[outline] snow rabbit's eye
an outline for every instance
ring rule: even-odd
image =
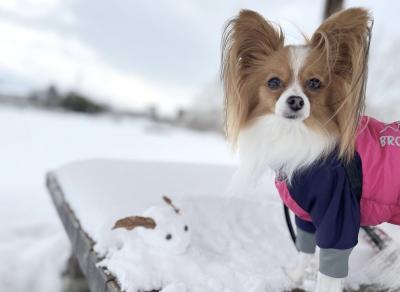
[[[172,239],[172,235],[171,234],[167,234],[165,238],[167,239],[165,240],[171,240]]]
[[[189,228],[186,224],[184,227],[184,231],[186,232],[190,229]]]

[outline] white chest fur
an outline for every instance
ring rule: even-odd
[[[241,164],[242,169],[253,176],[258,177],[264,173],[269,168],[276,171],[280,170],[284,172],[290,180],[296,170],[308,166],[314,162],[320,157],[330,152],[335,146],[335,141],[333,137],[323,135],[312,130],[301,121],[288,119],[272,114],[259,118],[246,128],[241,131],[239,138],[239,148]]]

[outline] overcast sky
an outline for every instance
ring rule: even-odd
[[[108,102],[118,105],[137,107],[147,106],[153,103],[158,105],[165,111],[170,111],[181,105],[187,105],[206,88],[214,83],[218,76],[221,32],[225,21],[237,13],[242,8],[254,9],[283,26],[289,42],[301,42],[300,30],[310,35],[322,19],[323,0],[263,0],[224,1],[208,0],[112,0],[0,0],[0,87],[4,91],[24,91],[45,86],[52,82],[63,89],[75,88]],[[375,33],[385,36],[384,31],[389,31],[391,39],[396,38],[400,40],[398,30],[389,28],[388,19],[397,19],[399,1],[347,0],[349,5],[366,5],[374,11],[376,20]]]

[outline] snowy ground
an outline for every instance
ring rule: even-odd
[[[79,115],[53,113],[4,107],[0,109],[0,131],[1,135],[0,158],[0,259],[0,291],[24,292],[29,291],[53,292],[59,290],[60,284],[58,276],[69,253],[68,241],[52,205],[44,185],[44,176],[47,171],[74,160],[93,158],[108,158],[177,161],[208,162],[221,163],[233,161],[222,137],[215,134],[204,134],[162,127],[143,121],[121,120],[117,121],[102,117],[92,118]]]
[[[47,171],[76,160],[96,158],[145,160],[225,164],[234,164],[235,160],[221,136],[210,133],[199,133],[157,125],[141,120],[114,120],[103,117],[90,118],[85,116],[6,108],[0,108],[0,130],[2,137],[0,156],[0,173],[2,178],[0,188],[0,291],[30,291],[35,292],[60,291],[59,275],[69,254],[69,244],[44,186],[44,176]],[[132,248],[116,249],[111,245],[99,246],[97,251],[110,253],[105,264],[124,280],[123,285],[131,291],[138,287],[156,287],[162,284],[171,284],[171,291],[185,291],[185,285],[191,285],[200,291],[243,291],[239,287],[247,287],[247,291],[275,291],[282,283],[282,271],[279,267],[293,257],[293,250],[282,221],[281,206],[270,186],[265,192],[266,196],[263,202],[239,198],[226,200],[207,197],[181,202],[191,205],[195,241],[187,257],[170,259],[164,266],[148,265],[142,270],[132,269],[132,265],[120,266],[121,259],[129,258],[129,262],[154,263],[158,258],[146,253],[131,253]],[[358,260],[354,261],[356,272],[364,265],[363,259],[371,255],[371,250],[362,246],[358,249]],[[188,270],[176,269],[168,274],[164,272],[175,266],[186,266]],[[278,254],[274,249],[278,246],[282,249]],[[149,271],[153,277],[143,277]],[[258,222],[266,222],[259,227]],[[223,209],[225,215],[219,216]],[[131,244],[138,244],[134,239]],[[191,277],[195,273],[198,277]]]

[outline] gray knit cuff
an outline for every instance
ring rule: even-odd
[[[303,230],[297,227],[297,231],[296,246],[298,250],[298,251],[309,254],[311,254],[315,253],[316,246],[315,235],[314,233],[310,233]]]
[[[326,249],[320,248],[320,263],[319,270],[321,273],[334,278],[343,278],[347,277],[348,273],[348,266],[349,258],[352,248],[348,249],[341,250],[337,249]]]

